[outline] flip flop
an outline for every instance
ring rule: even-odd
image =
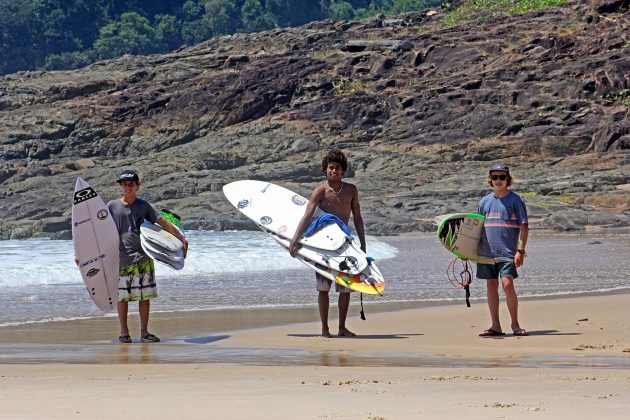
[[[327,330],[322,330],[322,332],[321,336],[325,338],[331,338],[333,337],[331,333]]]
[[[498,332],[492,329],[488,329],[479,334],[480,337],[488,337],[505,336],[505,333],[501,332]]]
[[[338,332],[338,336],[341,337],[355,337],[356,335],[356,334],[346,329],[347,330],[340,331]]]
[[[513,336],[527,336],[529,335],[527,331],[525,329],[521,329],[513,332]]]
[[[160,339],[156,336],[154,334],[148,333],[141,337],[141,341],[144,342],[160,342]]]
[[[132,343],[132,340],[130,336],[128,335],[122,335],[118,337],[119,342],[122,343]]]

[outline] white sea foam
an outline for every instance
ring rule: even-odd
[[[303,269],[303,265],[291,257],[266,234],[262,232],[218,232],[188,231],[189,252],[184,269],[176,272],[160,264],[156,264],[156,270],[159,276],[179,276],[198,277],[211,274],[234,273],[245,273],[299,269]],[[44,285],[62,285],[83,284],[79,272],[74,262],[74,253],[72,241],[66,240],[29,239],[21,240],[0,241],[0,265],[2,272],[0,279],[0,287],[18,287]],[[370,238],[368,243],[371,256],[378,260],[395,257],[397,249],[374,238]]]

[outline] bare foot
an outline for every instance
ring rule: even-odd
[[[327,338],[331,338],[333,337],[331,333],[330,333],[328,329],[322,329],[322,337]]]
[[[338,333],[338,336],[341,337],[354,337],[357,335],[347,329],[340,329]]]

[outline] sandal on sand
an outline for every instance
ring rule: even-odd
[[[321,336],[325,338],[330,338],[334,337],[332,335],[329,331],[330,330],[322,330],[322,332]]]
[[[529,335],[527,331],[525,329],[521,329],[513,332],[513,336],[527,336]]]
[[[144,342],[160,342],[160,339],[156,336],[154,334],[148,333],[141,337],[141,341]]]
[[[488,337],[505,336],[505,333],[496,331],[492,329],[488,329],[479,334],[480,337]]]
[[[130,336],[128,335],[122,335],[118,337],[119,342],[122,343],[132,343],[132,340]]]
[[[346,329],[345,330],[341,330],[338,332],[338,336],[341,337],[355,337],[356,335],[356,334]]]

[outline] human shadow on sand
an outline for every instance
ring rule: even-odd
[[[193,337],[182,340],[186,343],[195,344],[207,344],[222,340],[229,338],[230,338],[230,335],[219,335],[215,336],[209,336]]]
[[[582,333],[576,332],[561,332],[557,330],[537,330],[533,331],[528,331],[529,336],[541,336],[545,335],[556,336],[571,336],[582,335]],[[513,334],[509,334],[510,337]]]
[[[350,337],[339,336],[334,333],[332,338],[347,339],[369,339],[378,340],[401,339],[406,339],[412,336],[421,336],[425,334],[395,334],[377,335],[373,334],[361,335],[357,334],[356,336]],[[315,337],[322,337],[321,334],[287,334],[287,336],[292,337],[304,338]]]
[[[482,338],[489,339],[496,339],[519,338],[525,338],[528,336],[571,336],[582,335],[582,333],[572,332],[561,332],[557,330],[535,330],[533,331],[527,331],[527,336],[519,336],[512,333],[507,332],[503,335],[495,335],[481,336]]]
[[[225,339],[230,338],[230,335],[219,335],[217,336],[205,336],[185,338],[171,339],[163,339],[159,342],[152,343],[143,341],[140,339],[133,339],[131,343],[138,344],[155,344],[159,345],[161,343],[182,343],[193,344],[207,344]],[[121,344],[118,339],[115,339],[110,342],[117,344]]]

